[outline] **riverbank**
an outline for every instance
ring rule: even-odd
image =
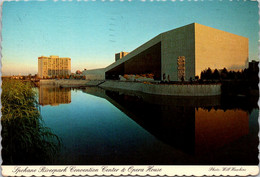
[[[81,87],[94,86],[98,86],[105,89],[116,89],[127,90],[146,93],[150,94],[161,95],[184,96],[212,96],[221,95],[221,84],[160,84],[144,82],[135,82],[119,81],[105,80],[107,81],[101,80],[70,80],[64,79],[60,80],[56,80],[52,79],[54,80],[40,80],[40,85],[51,85],[61,87]]]
[[[99,85],[99,87],[104,88],[128,90],[146,93],[151,94],[162,95],[183,96],[210,96],[221,95],[221,84],[191,84],[184,84],[186,85],[178,84],[154,84],[150,83],[134,82],[117,81],[113,81],[109,80]]]

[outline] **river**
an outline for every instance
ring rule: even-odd
[[[258,116],[259,112],[257,104],[257,98],[238,97],[224,98],[219,96],[209,97],[184,97],[162,96],[131,92],[111,90],[106,90],[96,87],[89,87],[82,89],[61,88],[45,86],[41,86],[38,90],[39,94],[40,111],[46,126],[50,128],[62,141],[62,147],[59,155],[54,163],[58,165],[72,164],[79,165],[129,164],[142,165],[195,165],[258,165]]]

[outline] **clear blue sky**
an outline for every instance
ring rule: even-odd
[[[114,54],[121,51],[131,51],[150,39],[162,32],[186,25],[194,22],[229,32],[249,38],[249,60],[258,60],[258,33],[259,29],[258,20],[258,11],[257,2],[247,1],[218,1],[179,1],[175,2],[169,1],[164,2],[150,1],[143,2],[135,0],[122,2],[118,1],[111,2],[91,1],[86,2],[82,1],[64,2],[60,0],[56,2],[52,1],[40,2],[31,1],[25,2],[4,2],[2,14],[2,75],[27,74],[36,74],[38,69],[38,57],[42,55],[46,56],[53,55],[58,55],[62,57],[71,57],[72,61],[72,71],[104,67],[114,62]]]

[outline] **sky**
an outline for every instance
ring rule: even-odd
[[[27,0],[27,2],[23,1],[4,1],[2,9],[2,75],[32,74],[36,74],[38,69],[38,57],[42,56],[57,55],[61,57],[71,57],[72,73],[77,70],[101,68],[105,67],[114,62],[114,54],[123,51],[130,52],[157,35],[163,32],[195,22],[201,24],[249,38],[249,61],[254,60],[258,60],[258,42],[259,38],[258,33],[259,29],[258,18],[258,4],[256,1],[226,0],[199,0],[193,1],[189,0],[173,1],[166,0],[162,1],[154,0],[145,1],[133,0],[126,0],[122,2],[118,0],[112,2],[105,0],[101,1],[97,0],[49,1],[33,1]]]

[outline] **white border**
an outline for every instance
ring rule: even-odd
[[[139,176],[161,176],[165,175],[170,176],[176,176],[174,175],[183,176],[183,175],[190,176],[201,176],[205,175],[210,176],[255,176],[259,175],[259,166],[256,165],[252,166],[213,166],[185,165],[169,166],[155,165],[157,166],[149,165],[129,165],[113,166],[109,165],[97,166],[75,166],[71,165],[63,166],[53,166],[49,165],[45,166],[17,166],[1,165],[0,171],[0,175],[5,176],[63,176],[70,176],[74,175],[77,176],[81,175],[94,176],[107,175],[120,176],[124,175]],[[2,31],[2,6],[4,1],[21,1],[19,0],[0,0],[0,34]],[[0,40],[0,76],[2,75],[2,46],[1,48],[2,34]],[[20,0],[23,1],[47,1],[45,0]],[[258,1],[259,13],[260,16],[260,1]],[[169,1],[183,1],[181,0],[166,0]],[[260,57],[260,44],[259,46],[259,59]],[[0,156],[0,163],[2,164],[2,159]],[[243,0],[246,1],[257,1],[255,0]],[[258,105],[260,105],[260,98],[258,101]],[[0,143],[0,150],[2,150],[2,147]],[[198,1],[196,0],[186,0],[189,1]],[[94,170],[91,173],[91,169],[98,169]],[[0,86],[0,95],[2,91]],[[145,0],[136,0],[139,1],[147,1]],[[149,170],[147,169],[153,169],[156,171]],[[1,99],[0,101],[0,109],[1,107]],[[1,130],[1,123],[0,125],[0,132]],[[149,0],[152,2],[155,0]],[[259,25],[260,23],[260,17],[259,19]],[[0,77],[0,83],[2,82]],[[259,83],[259,89],[260,87],[260,81]],[[1,111],[0,116],[2,116]],[[258,135],[259,137],[260,130]],[[59,0],[52,0],[57,1]],[[72,1],[74,0],[67,0]],[[260,37],[260,30],[259,35]],[[260,77],[260,71],[259,74]],[[0,139],[1,142],[1,136]]]
[[[120,176],[124,175],[153,176],[163,176],[161,175],[173,176],[177,175],[180,176],[184,175],[189,176],[193,175],[196,176],[201,176],[205,175],[210,176],[221,176],[219,175],[227,176],[225,175],[234,176],[246,176],[250,175],[256,176],[259,172],[259,166],[200,166],[196,165],[174,166],[164,166],[160,165],[156,166],[151,165],[147,166],[139,165],[129,165],[113,166],[109,165],[97,166],[76,166],[71,165],[63,166],[31,166],[2,166],[2,176],[33,176],[31,175],[39,176],[59,176],[63,175],[68,176],[77,175],[75,176],[84,175],[92,176],[101,175],[106,175]]]

